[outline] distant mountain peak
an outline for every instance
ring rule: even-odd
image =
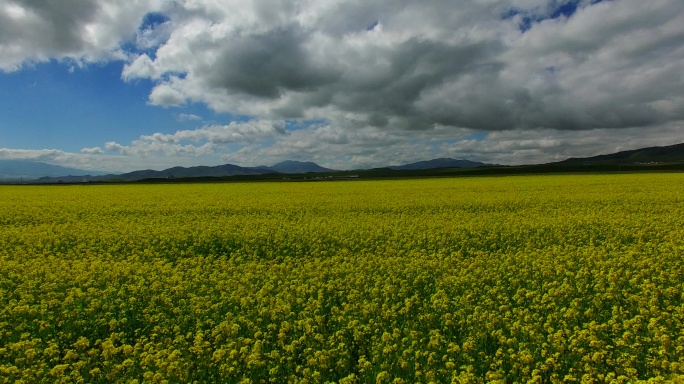
[[[330,172],[335,170],[327,168],[321,166],[313,162],[307,161],[303,162],[301,161],[289,160],[285,160],[274,165],[269,168],[277,172],[282,173],[288,173],[292,174],[297,173],[324,172]]]
[[[421,170],[443,168],[473,168],[491,165],[485,163],[462,159],[442,158],[438,158],[435,159],[395,166],[388,167],[391,169],[398,170]]]
[[[284,160],[274,165],[291,164],[305,164],[309,163],[310,164],[314,164],[313,162],[307,161],[288,160]]]

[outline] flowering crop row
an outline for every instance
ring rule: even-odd
[[[684,372],[684,176],[677,174],[493,177],[399,181],[295,183],[248,183],[169,185],[7,186],[0,188],[0,382],[256,382],[362,383],[455,382],[620,382],[677,380]]]

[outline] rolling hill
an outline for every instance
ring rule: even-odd
[[[270,167],[263,167],[279,173],[292,174],[302,173],[319,172],[335,172],[336,170],[331,169],[320,166],[313,162],[304,162],[287,160],[274,165]]]
[[[667,164],[684,162],[684,143],[667,146],[648,147],[640,149],[623,151],[615,153],[582,158],[570,158],[566,160],[554,163],[552,164],[567,165],[574,165],[583,164],[587,165],[594,164],[617,164],[626,165]]]

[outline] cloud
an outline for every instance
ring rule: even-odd
[[[287,135],[284,121],[249,121],[247,122],[233,122],[227,125],[208,125],[198,129],[178,131],[172,134],[164,134],[156,133],[152,135],[145,136],[141,136],[140,140],[145,142],[176,143],[183,141],[206,141],[215,144],[219,144],[237,142],[247,142],[259,139],[271,138],[278,135]]]
[[[154,63],[147,54],[142,54],[137,56],[133,61],[125,66],[122,73],[122,79],[127,81],[135,79],[146,78],[158,79],[159,75],[154,67]]]
[[[180,121],[201,121],[203,120],[202,117],[192,114],[180,113],[177,118]]]
[[[151,104],[166,107],[179,106],[185,103],[187,98],[181,91],[174,87],[173,83],[162,83],[156,86],[155,86],[151,93],[149,98]]]
[[[284,121],[273,121],[259,120],[257,121],[235,122],[225,125],[207,125],[198,129],[177,131],[171,134],[157,133],[149,135],[143,135],[129,145],[125,145],[115,142],[108,142],[103,145],[107,151],[119,153],[125,155],[146,156],[160,153],[169,156],[201,156],[213,154],[221,146],[232,143],[249,143],[259,140],[270,139],[288,134]]]
[[[589,131],[579,131],[569,130],[563,131],[547,129],[541,130],[507,131],[492,132],[482,139],[476,140],[464,140],[451,143],[445,143],[440,146],[439,151],[446,156],[464,158],[494,163],[514,165],[527,164],[536,164],[564,160],[571,157],[586,157],[654,146],[665,146],[684,142],[684,121],[676,121],[657,127],[652,127],[647,130],[637,127],[618,130],[614,129],[597,129]]]
[[[0,159],[21,160],[44,161],[52,161],[57,160],[67,155],[67,152],[55,149],[30,150],[18,149],[0,148]]]
[[[458,140],[471,136],[475,131],[463,129],[455,130],[442,127],[428,133],[420,131],[387,130],[377,127],[369,127],[354,129],[323,124],[324,125],[313,125],[303,129],[292,131],[289,135],[279,136],[274,143],[263,145],[259,142],[246,146],[235,152],[225,154],[220,158],[226,162],[253,165],[271,164],[286,160],[308,160],[339,169],[363,168],[393,165],[421,160],[431,157],[438,157],[439,151],[437,144],[445,140]]]
[[[617,142],[626,147],[647,143],[672,144],[684,118],[684,45],[684,4],[681,0],[561,1],[536,0],[472,1],[454,6],[453,1],[435,0],[427,3],[404,0],[348,1],[230,0],[131,1],[121,5],[101,0],[67,0],[56,5],[14,0],[0,6],[0,69],[15,70],[28,63],[56,58],[84,63],[100,60],[125,60],[121,75],[123,81],[150,80],[149,105],[172,108],[200,103],[219,113],[248,117],[253,122],[210,125],[194,130],[144,135],[128,144],[105,143],[103,151],[134,156],[220,156],[227,161],[261,164],[264,160],[291,157],[353,167],[359,165],[381,165],[448,155],[506,163],[541,161],[614,149]],[[193,121],[191,115],[178,114],[180,120]],[[298,129],[284,129],[287,124],[298,125]]]
[[[115,142],[109,142],[105,143],[105,149],[108,151],[131,157],[141,157],[145,158],[153,155],[162,154],[166,157],[173,158],[189,156],[199,156],[211,154],[215,152],[215,146],[210,143],[206,143],[200,146],[191,145],[191,144],[184,145],[161,142],[162,141],[140,139],[132,142],[131,145],[126,146]]]
[[[585,130],[604,128],[648,127],[684,117],[684,98],[681,94],[684,53],[680,43],[684,35],[684,4],[676,0],[637,1],[581,2],[562,12],[543,1],[473,2],[454,8],[452,2],[436,1],[426,4],[404,1],[302,3],[296,8],[289,2],[214,2],[182,1],[172,18],[175,28],[156,52],[156,59],[142,54],[123,69],[125,78],[148,78],[160,81],[149,96],[152,105],[173,106],[189,101],[204,103],[217,111],[254,116],[291,119],[326,119],[337,126],[352,120],[356,128],[374,126],[408,130],[429,130],[438,125],[489,131],[538,129]],[[539,14],[524,33],[520,29],[521,16],[501,17],[512,9]]]
[[[79,63],[126,59],[127,55],[121,45],[141,33],[153,34],[151,31],[138,31],[138,27],[147,13],[163,10],[170,5],[162,0],[138,0],[123,2],[113,2],[101,0],[63,0],[58,2],[46,1],[8,0],[0,3],[0,70],[9,71],[18,70],[22,65],[54,59],[69,59]]]
[[[105,152],[99,147],[94,147],[90,148],[85,148],[81,149],[81,153],[86,154],[96,155],[98,154],[102,154]]]
[[[652,146],[663,146],[684,142],[684,121],[676,121],[646,130],[642,128],[578,130],[533,129],[525,130],[509,130],[484,133],[474,130],[439,127],[431,131],[414,131],[388,130],[376,127],[369,127],[353,130],[326,125],[309,127],[278,138],[274,144],[261,145],[258,141],[236,151],[222,155],[221,159],[225,162],[254,166],[275,163],[288,159],[313,161],[332,168],[341,169],[368,168],[402,164],[435,158],[446,157],[507,165],[536,164],[565,160],[570,157],[584,157]]]
[[[53,149],[42,149],[38,150],[28,149],[16,149],[0,148],[0,159],[34,161],[86,170],[111,172],[115,173],[139,170],[143,168],[160,170],[170,168],[178,165],[180,157],[153,157],[131,153],[106,154],[81,152],[75,153]],[[195,158],[184,157],[187,166],[201,165],[208,159],[199,157]],[[124,149],[123,145],[119,147],[113,143],[108,143],[110,148]],[[142,168],[141,164],[146,164]]]

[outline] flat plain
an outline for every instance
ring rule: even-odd
[[[134,185],[0,186],[0,382],[376,382],[620,382],[677,380],[684,370],[684,173],[477,177],[412,180]]]

